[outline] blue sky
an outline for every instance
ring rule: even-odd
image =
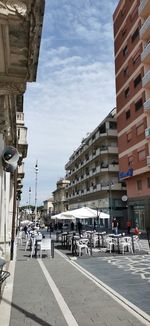
[[[25,177],[23,181],[23,189],[21,205],[26,205],[29,200],[29,187],[31,187],[31,205],[35,203],[35,166],[37,159],[39,168],[37,187],[37,199],[38,205],[43,204],[43,201],[52,196],[52,192],[56,189],[56,184],[59,179],[65,176],[65,165],[73,152],[80,144],[83,138],[99,124],[111,110],[115,105],[114,51],[113,50],[113,31],[112,16],[119,0],[47,0],[46,3],[41,45],[38,70],[36,83],[28,84],[24,102],[25,124],[28,129],[28,156],[25,160]]]

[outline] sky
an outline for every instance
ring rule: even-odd
[[[25,125],[28,129],[27,135],[28,149],[27,157],[24,162],[25,177],[23,181],[23,187],[21,201],[21,205],[35,204],[35,196],[39,205],[52,196],[52,192],[57,188],[56,184],[58,180],[66,176],[65,166],[73,152],[80,146],[82,139],[86,137],[88,133],[93,131],[116,105],[115,92],[113,29],[112,15],[119,1],[115,0],[46,0],[45,12],[44,19],[36,83],[28,83],[24,101]],[[35,174],[35,167],[37,161],[39,173]],[[31,193],[29,199],[29,188],[31,188]],[[35,187],[37,191],[37,195],[35,195]]]

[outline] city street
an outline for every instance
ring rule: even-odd
[[[18,246],[16,258],[16,264],[12,268],[11,276],[8,280],[0,307],[0,313],[3,326],[50,325],[88,326],[92,325],[96,326],[103,325],[111,326],[122,325],[127,326],[131,325],[136,326],[149,325],[150,321],[150,311],[149,304],[150,292],[149,271],[150,255],[121,256],[97,257],[84,256],[80,258],[76,257],[69,257],[56,249],[54,258],[48,258],[45,254],[42,259],[30,258],[30,251],[24,252],[24,245]],[[13,279],[13,270],[15,266]]]

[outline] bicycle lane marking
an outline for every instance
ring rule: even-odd
[[[69,308],[59,290],[56,285],[47,269],[44,264],[42,260],[43,259],[37,259],[38,262],[48,283],[60,308],[65,319],[68,325],[69,326],[79,326],[71,312]]]

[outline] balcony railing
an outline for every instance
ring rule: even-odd
[[[22,112],[17,112],[16,115],[16,124],[24,124],[24,113]]]
[[[147,43],[143,50],[143,52],[141,54],[141,61],[145,63],[150,63],[150,43]]]
[[[139,6],[138,10],[139,16],[144,17],[148,15],[148,12],[150,15],[150,1],[148,0],[141,0],[140,6]]]
[[[147,156],[147,165],[150,166],[150,156]]]
[[[145,137],[150,137],[150,127],[146,129],[145,132]]]
[[[17,127],[18,144],[19,145],[27,145],[27,128],[23,126],[19,126],[21,127]]]
[[[146,40],[148,40],[150,37],[150,15],[145,21],[142,26],[140,30],[140,38]]]
[[[18,166],[18,175],[21,176],[19,175],[24,175],[24,163],[22,163],[22,164]]]
[[[142,80],[142,86],[144,87],[148,87],[149,89],[150,85],[150,71],[148,71],[144,76]]]
[[[145,102],[144,103],[144,111],[147,112],[149,111],[150,113],[150,98]]]

